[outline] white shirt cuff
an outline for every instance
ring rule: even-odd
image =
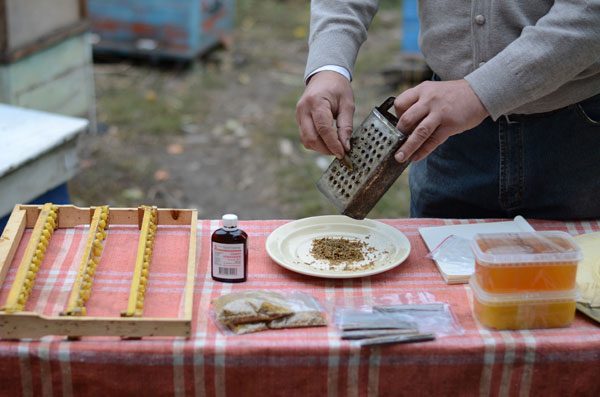
[[[334,65],[325,65],[315,70],[307,76],[306,81],[312,76],[317,73],[323,71],[333,71],[338,73],[342,75],[350,81],[352,81],[352,78],[350,72],[345,68],[340,66]]]

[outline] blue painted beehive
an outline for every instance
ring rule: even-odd
[[[418,53],[420,52],[418,40],[419,30],[418,8],[416,0],[403,0],[403,18],[402,22],[403,26],[403,33],[401,45],[401,49],[405,52],[410,53]]]
[[[126,55],[148,55],[163,58],[171,58],[189,60],[194,58],[220,43],[225,42],[232,33],[235,0],[87,0],[89,16],[95,38],[94,51],[98,53],[116,53]]]

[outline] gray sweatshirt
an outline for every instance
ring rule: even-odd
[[[600,93],[600,0],[419,0],[420,32],[420,46],[428,64],[443,80],[466,79],[494,119],[506,114],[527,114],[551,111],[580,101]],[[352,72],[359,48],[366,39],[368,27],[378,8],[379,0],[312,0],[308,59],[305,77],[320,67],[327,65],[341,66]]]

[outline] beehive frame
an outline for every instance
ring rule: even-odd
[[[10,302],[0,302],[0,339],[37,338],[47,335],[64,335],[70,337],[93,336],[117,336],[131,338],[150,336],[180,336],[189,337],[191,333],[194,281],[196,269],[196,243],[197,211],[188,209],[160,209],[155,207],[123,208],[92,207],[85,208],[68,205],[49,206],[45,205],[16,205],[0,238],[0,286],[3,283],[26,228],[34,229],[24,257],[19,269],[23,266],[23,262],[31,262],[35,256],[35,247],[40,243],[36,240],[42,238],[45,225],[53,221],[47,221],[50,211],[57,210],[55,228],[71,228],[81,225],[90,225],[91,229],[80,268],[81,273],[95,261],[94,242],[100,239],[104,230],[102,223],[102,211],[97,209],[105,208],[109,211],[105,221],[109,225],[136,225],[141,229],[140,240],[148,238],[147,230],[151,216],[145,214],[155,214],[155,225],[167,225],[190,226],[190,231],[183,314],[180,318],[158,318],[142,317],[139,310],[131,313],[131,302],[122,317],[97,317],[85,316],[85,311],[77,308],[73,297],[79,294],[82,286],[78,275],[68,303],[62,316],[46,316],[35,312],[7,309]],[[139,294],[139,276],[132,284],[130,296]],[[141,272],[143,259],[138,258],[133,272]]]

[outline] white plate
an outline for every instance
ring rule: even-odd
[[[410,243],[404,234],[395,228],[380,222],[367,219],[361,220],[355,220],[345,216],[337,215],[312,217],[298,220],[283,225],[272,232],[266,240],[266,250],[270,257],[281,266],[295,272],[307,275],[326,278],[352,278],[369,276],[387,271],[401,264],[408,256],[410,252]],[[367,257],[364,263],[373,262],[373,266],[363,270],[331,270],[326,262],[317,260],[309,253],[313,240],[324,237],[356,239],[366,242],[370,247],[374,248],[373,252],[365,253]]]

